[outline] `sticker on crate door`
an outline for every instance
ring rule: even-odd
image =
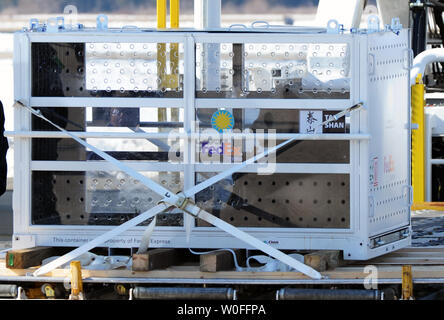
[[[303,134],[318,134],[322,133],[322,127],[318,126],[322,123],[322,111],[312,110],[301,110],[300,113],[300,133]]]
[[[346,133],[346,125],[345,116],[335,120],[334,117],[339,111],[330,111],[308,110],[300,110],[300,134],[311,134],[334,133]],[[326,121],[330,121],[322,126],[320,124]]]

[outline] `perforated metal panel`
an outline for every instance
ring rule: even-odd
[[[171,70],[170,53],[170,45],[165,46],[165,51],[161,53],[165,59],[165,65],[159,66],[157,62],[158,43],[33,43],[31,48],[32,54],[32,92],[33,96],[46,97],[135,97],[139,96],[146,97],[182,97],[182,85],[171,78],[166,79],[167,75],[171,73],[179,78],[179,70],[183,75],[183,61],[179,62],[179,66],[175,70]],[[179,46],[179,51],[184,47]]]
[[[261,175],[245,173],[239,173],[203,191],[196,195],[196,203],[201,207],[233,225],[241,227],[319,228],[341,228],[345,229],[350,227],[350,188],[348,175],[314,174],[285,174]],[[210,174],[198,173],[196,182],[200,182],[212,175]],[[198,220],[199,226],[209,226],[204,222]]]
[[[72,172],[67,171],[61,172],[38,171],[33,173],[32,180],[32,221],[34,225],[118,225],[153,207],[161,200],[160,196],[126,174],[122,172],[106,172],[102,171]],[[167,175],[160,173],[144,173],[149,177],[173,191],[178,192],[183,188],[183,178],[179,175]],[[175,211],[160,215],[156,225],[162,226],[183,226],[183,214]],[[147,225],[148,221],[141,225]]]
[[[244,98],[269,98],[348,99],[350,91],[350,47],[345,43],[206,43],[196,43],[196,78],[197,96],[202,98],[215,97]]]
[[[164,93],[168,91],[178,92],[182,91],[182,87],[171,77],[165,80],[161,78],[168,74],[178,75],[183,74],[183,53],[183,45],[181,44],[178,51],[171,50],[171,44],[145,43],[86,43],[86,86],[88,90],[97,91],[104,91],[108,92],[115,91],[122,93],[126,91],[132,91],[136,93],[142,91],[150,93],[158,91]],[[173,56],[178,60],[178,65],[173,67],[173,63],[170,57]],[[165,61],[164,65],[159,64],[159,59],[160,55]],[[163,45],[165,46],[165,50],[159,51]]]

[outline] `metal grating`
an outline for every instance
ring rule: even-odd
[[[196,195],[196,201],[197,205],[235,226],[246,227],[322,228],[350,228],[350,192],[349,175],[341,174],[283,174],[261,175],[246,173],[239,173],[207,189]],[[199,173],[195,176],[198,182],[205,180],[214,174],[208,173]],[[205,222],[198,221],[198,226],[209,226]]]
[[[324,99],[348,99],[350,95],[350,49],[348,44],[340,43],[225,43],[218,44],[211,43],[197,43],[196,48],[196,79],[197,97],[208,98],[277,98]]]
[[[86,172],[54,171],[33,171],[32,176],[32,224],[37,225],[118,225],[155,206],[161,197],[132,178],[121,172],[113,172],[91,171]],[[159,172],[143,173],[176,193],[182,189],[183,181],[183,176],[179,174],[168,174]],[[183,214],[174,211],[158,215],[157,225],[164,226],[183,226]],[[145,221],[142,225],[146,225],[151,221]]]

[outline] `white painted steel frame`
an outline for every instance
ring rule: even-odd
[[[386,153],[385,152],[394,150],[398,162],[397,166],[405,167],[405,170],[395,170],[394,175],[384,173],[380,182],[390,182],[396,179],[402,179],[405,183],[396,188],[405,194],[401,201],[395,202],[387,207],[386,211],[380,210],[378,214],[383,223],[371,223],[372,211],[370,207],[366,227],[368,236],[374,237],[406,228],[410,231],[408,237],[403,240],[394,243],[381,246],[378,250],[392,251],[398,249],[400,245],[407,245],[411,243],[411,225],[410,208],[413,198],[411,185],[410,166],[411,124],[410,101],[410,86],[409,79],[411,64],[410,34],[408,29],[402,29],[398,36],[394,33],[374,33],[370,35],[362,43],[368,51],[364,54],[368,57],[362,60],[369,62],[366,66],[362,65],[363,69],[367,71],[364,77],[361,73],[361,79],[366,85],[361,84],[360,88],[366,90],[360,93],[364,101],[368,101],[370,110],[363,119],[362,123],[372,134],[372,143],[368,144],[369,149],[366,157],[360,157],[365,161],[366,173],[369,177],[370,158],[378,156],[381,162]],[[377,195],[361,185],[371,207],[378,203],[385,203],[393,194],[387,190]],[[377,81],[386,81],[390,79],[389,85],[384,85],[372,88],[371,83]],[[402,214],[396,215],[390,215],[389,210],[402,210]],[[383,51],[378,64],[376,59],[377,51]],[[395,115],[393,111],[396,105],[401,111]],[[397,128],[396,135],[390,129]],[[392,64],[398,64],[398,68],[393,68]],[[403,47],[398,45],[401,39]],[[393,71],[397,74],[386,74]],[[398,143],[400,138],[405,140]],[[384,189],[391,189],[387,185]],[[383,126],[380,130],[377,126]],[[397,86],[393,86],[396,82]]]
[[[208,34],[203,33],[159,32],[87,32],[78,33],[18,33],[15,37],[14,61],[15,73],[15,99],[29,101],[31,107],[53,106],[66,107],[103,107],[108,106],[131,107],[177,107],[185,109],[184,131],[189,135],[194,131],[195,108],[233,107],[238,108],[311,109],[340,110],[366,99],[367,61],[366,35],[306,34],[273,34],[272,38],[253,33]],[[351,68],[350,99],[195,99],[195,56],[194,45],[198,42],[218,42],[243,43],[247,42],[270,43],[287,42],[302,43],[346,43],[350,45]],[[185,73],[183,99],[143,98],[39,98],[31,96],[30,42],[180,42],[184,44]],[[368,109],[352,112],[350,119],[350,164],[277,164],[278,172],[343,173],[350,174],[350,229],[241,228],[252,235],[268,243],[277,243],[277,248],[318,249],[343,249],[345,259],[366,259],[388,252],[387,246],[368,251],[367,213],[368,209],[367,187],[368,167],[368,149],[370,134],[366,125]],[[82,171],[109,168],[102,162],[69,162],[31,161],[31,146],[28,134],[31,129],[30,113],[21,109],[15,109],[15,129],[17,134],[15,148],[15,162],[14,199],[14,246],[57,245],[56,238],[68,235],[80,241],[72,244],[77,245],[90,240],[111,227],[107,226],[35,226],[30,223],[31,203],[31,187],[30,174],[32,170],[71,170]],[[184,172],[184,189],[193,188],[195,172],[219,172],[226,169],[226,165],[209,165],[203,164],[189,165],[165,163],[148,164],[130,163],[132,168],[143,171],[164,171]],[[196,248],[223,247],[236,248],[245,246],[240,241],[214,228],[193,227],[189,246]],[[184,227],[157,227],[150,244],[159,247],[183,247],[186,243]],[[143,227],[130,229],[118,239],[128,239],[141,238]],[[195,144],[188,144],[183,157],[191,163],[195,163]],[[396,243],[389,251],[406,245],[408,238]],[[248,166],[243,172],[254,172],[254,166]],[[113,248],[123,246],[118,243],[108,245]],[[185,214],[186,219],[194,219]]]

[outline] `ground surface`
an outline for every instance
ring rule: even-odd
[[[420,210],[412,212],[412,223],[413,229],[412,246],[416,247],[427,246],[433,246],[444,245],[444,212],[440,211],[424,210]]]

